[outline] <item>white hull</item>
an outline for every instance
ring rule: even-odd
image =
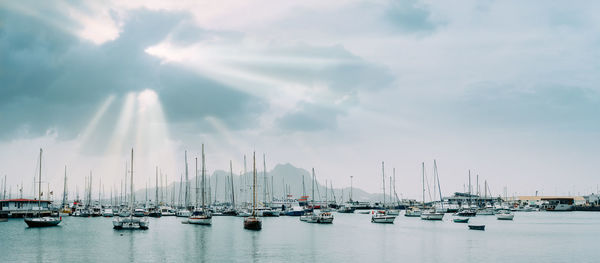
[[[497,214],[496,216],[498,220],[513,220],[514,216],[514,214]]]
[[[191,216],[191,212],[188,210],[180,210],[176,212],[176,216],[179,217],[187,217]]]
[[[371,222],[374,223],[393,223],[396,217],[395,216],[391,216],[385,215],[387,216],[373,216]]]
[[[443,220],[444,214],[442,213],[424,213],[419,217],[423,220]]]
[[[200,217],[191,217],[187,219],[189,224],[208,225],[211,225],[212,222],[212,218]]]
[[[118,229],[148,229],[149,227],[149,223],[147,219],[145,218],[134,218],[136,217],[120,218],[118,217],[113,220],[113,228]]]

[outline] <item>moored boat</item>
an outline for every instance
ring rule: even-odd
[[[39,162],[39,179],[38,184],[39,182],[38,193],[38,212],[37,217],[24,218],[24,222],[30,227],[44,227],[57,226],[62,221],[62,217],[51,216],[47,216],[41,217],[41,207],[42,209],[41,200],[42,195],[41,192],[41,186],[42,164],[42,149],[40,149]]]
[[[458,223],[468,223],[469,219],[470,218],[455,218],[454,217],[453,222]]]
[[[485,230],[485,225],[468,225],[469,229],[472,230]]]
[[[513,220],[514,216],[515,215],[511,212],[507,210],[502,210],[498,213],[496,214],[496,218],[499,220]]]

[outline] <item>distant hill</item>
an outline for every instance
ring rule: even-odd
[[[265,174],[262,170],[257,171],[257,187],[256,194],[259,201],[263,201],[265,197],[270,200],[272,194],[275,199],[283,198],[286,193],[291,195],[295,200],[304,194],[311,196],[312,188],[312,173],[304,169],[295,167],[291,164],[288,163],[284,164],[279,164]],[[206,182],[207,199],[222,201],[231,199],[231,179],[229,171],[217,170],[207,177]],[[342,188],[333,188],[333,195],[332,195],[330,183],[328,181],[328,190],[325,189],[325,181],[319,179],[318,170],[315,174],[316,181],[315,184],[315,200],[325,200],[326,191],[328,200],[335,199],[338,203],[342,201],[348,201],[350,193],[350,187]],[[243,201],[252,201],[252,173],[248,172],[244,174],[233,174],[233,180],[236,202]],[[178,202],[180,195],[180,184],[182,185],[181,195],[181,199],[184,199],[185,187],[185,182],[181,183],[178,180],[165,188],[159,188],[159,194],[162,189],[165,196],[169,196],[167,200],[173,198],[172,191],[175,190],[174,201]],[[364,201],[381,201],[383,197],[382,193],[372,194],[354,186],[352,192],[353,200]],[[196,183],[192,169],[189,176],[190,201],[195,203]],[[145,200],[146,189],[136,191],[136,200]],[[155,200],[156,187],[148,187],[148,195],[150,200]],[[201,186],[201,175],[199,175],[198,181],[198,185]],[[392,198],[388,193],[387,198]],[[199,197],[201,192],[198,188]],[[265,180],[267,186],[265,191]]]

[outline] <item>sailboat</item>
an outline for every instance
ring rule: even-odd
[[[212,216],[210,212],[206,210],[205,203],[205,163],[204,144],[202,144],[202,202],[202,206],[199,210],[196,196],[196,208],[188,219],[188,223],[191,224],[207,225],[211,225],[212,221]],[[197,157],[196,159],[196,185],[197,183]],[[198,189],[196,188],[196,194]]]
[[[43,227],[56,226],[62,221],[62,217],[48,216],[42,217],[41,214],[42,205],[41,204],[41,184],[42,162],[42,149],[40,149],[39,166],[39,175],[38,200],[38,217],[24,218],[25,223],[30,227]]]
[[[131,168],[130,185],[131,189],[130,193],[131,195],[129,202],[129,211],[128,216],[124,217],[115,217],[113,221],[113,229],[138,229],[145,230],[149,228],[149,222],[147,217],[134,217],[134,198],[133,177],[134,173],[133,164],[133,147],[131,153]]]
[[[178,210],[177,209],[176,216],[179,217],[188,217],[192,214],[191,213],[189,209],[189,185],[188,170],[187,155],[187,151],[185,151],[185,187],[184,202],[184,206]],[[180,188],[180,193],[181,191],[181,186]]]
[[[427,210],[420,215],[422,216],[420,216],[422,220],[443,220],[444,214],[443,212],[437,212],[435,208],[436,207],[431,207],[431,209]],[[423,202],[425,199],[425,194],[424,196],[425,190],[425,174],[424,161],[422,164],[422,174],[423,180],[422,178],[423,184]],[[435,197],[435,182],[436,178],[434,173],[434,199]],[[437,166],[435,160],[434,161],[434,171],[437,171]],[[439,184],[439,179],[438,181],[438,186]],[[441,193],[440,191],[440,195],[441,197]]]
[[[261,220],[257,217],[256,216],[256,210],[255,212],[256,204],[256,164],[255,151],[253,154],[253,188],[252,186],[253,193],[252,214],[251,216],[245,218],[244,221],[244,228],[250,230],[261,230],[262,228],[262,224]]]
[[[396,217],[395,215],[390,215],[386,213],[385,208],[385,181],[384,166],[384,162],[382,162],[382,174],[383,190],[383,194],[384,198],[383,205],[384,210],[374,210],[371,212],[372,216],[371,221],[373,223],[393,223]]]

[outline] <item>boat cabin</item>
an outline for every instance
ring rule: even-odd
[[[5,200],[0,200],[0,212],[3,216],[12,217],[21,217],[35,213],[40,212],[43,214],[50,213],[50,207],[51,201],[47,200],[43,200],[39,201],[34,199],[9,199]]]

